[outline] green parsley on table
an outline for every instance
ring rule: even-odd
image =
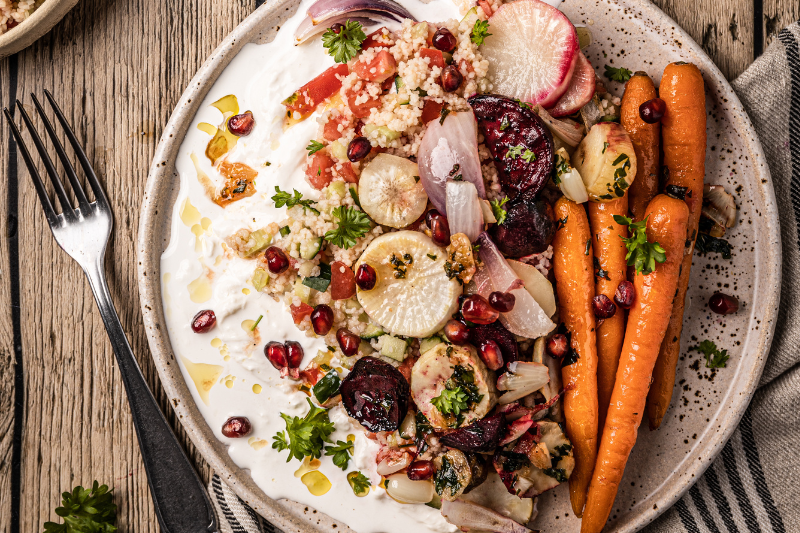
[[[302,199],[302,194],[294,188],[294,195],[288,192],[282,190],[277,186],[275,186],[276,194],[271,197],[272,200],[277,208],[284,207],[290,208],[299,205],[317,215],[321,214],[318,210],[312,207],[313,201],[309,199]],[[282,236],[285,236],[282,229],[281,231]],[[288,235],[289,231],[286,232]]]
[[[311,140],[306,148],[307,151],[309,156],[314,154],[324,148],[324,144],[315,140]]]
[[[334,446],[327,446],[325,449],[325,456],[333,456],[333,464],[345,471],[346,470],[349,462],[349,458],[353,452],[354,442],[338,440]]]
[[[362,237],[371,230],[371,223],[369,217],[363,212],[358,210],[353,207],[340,206],[333,209],[333,216],[337,220],[338,224],[337,228],[329,231],[324,235],[324,239],[334,245],[344,249],[349,249],[356,245],[358,238]]]
[[[494,199],[490,200],[490,205],[494,216],[497,221],[497,224],[503,224],[506,219],[507,213],[503,206],[508,202],[508,196],[500,200]]]
[[[334,430],[334,424],[330,421],[327,410],[316,406],[307,398],[310,410],[303,418],[289,416],[284,413],[279,413],[286,423],[286,430],[276,434],[273,438],[272,448],[281,451],[289,449],[288,463],[293,457],[301,461],[306,457],[320,458],[325,443],[330,442],[328,438]]]
[[[699,345],[691,347],[690,349],[696,350],[704,354],[706,359],[706,367],[714,369],[726,367],[727,360],[729,359],[729,355],[726,349],[719,350],[713,341],[707,340],[703,340]]]
[[[443,389],[440,395],[431,399],[431,404],[444,415],[452,414],[457,416],[463,411],[468,410],[467,395],[461,387],[457,386],[452,389]]]
[[[351,477],[348,475],[350,480],[353,492],[357,495],[364,495],[371,487],[371,482],[364,474],[359,471],[355,471],[355,475]]]
[[[44,522],[44,533],[112,533],[118,530],[114,524],[116,520],[116,506],[113,502],[113,495],[107,485],[101,485],[95,480],[91,489],[85,489],[81,486],[75,487],[72,492],[63,492],[62,497],[62,506],[56,508],[55,513],[64,519],[64,523]]]
[[[330,27],[323,35],[323,45],[327,50],[328,54],[333,57],[337,63],[346,63],[354,57],[361,49],[362,42],[366,39],[366,35],[363,30],[360,22],[348,20],[341,29],[339,33],[335,33]]]
[[[628,226],[630,237],[621,237],[623,240],[628,251],[626,258],[628,266],[634,266],[637,274],[641,273],[647,275],[654,271],[656,263],[663,263],[666,259],[665,251],[658,242],[651,243],[647,240],[646,231],[646,224],[649,216],[640,222],[634,223],[630,218],[618,215],[614,215],[614,219],[618,224]]]
[[[609,79],[619,82],[624,82],[628,81],[631,77],[633,73],[629,70],[623,67],[615,68],[609,65],[605,65],[605,71],[604,75]]]
[[[489,25],[488,21],[477,19],[470,33],[470,38],[473,43],[479,46],[483,44],[486,37],[493,35],[488,33],[488,29]]]

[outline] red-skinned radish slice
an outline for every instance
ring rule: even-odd
[[[554,105],[568,89],[578,57],[579,47],[576,31],[567,17],[557,9],[539,0],[519,0],[502,6],[489,19],[491,36],[486,38],[480,50],[489,65],[489,77],[493,83],[493,90],[497,93],[547,107]]]
[[[550,114],[554,117],[562,117],[570,115],[578,111],[591,100],[595,93],[596,83],[596,75],[592,66],[580,50],[577,61],[568,90],[563,95],[550,110]]]

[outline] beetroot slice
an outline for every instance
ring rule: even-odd
[[[449,447],[458,449],[465,452],[482,453],[488,453],[494,451],[501,437],[504,433],[507,423],[503,414],[498,414],[479,420],[470,425],[455,430],[440,437],[440,442]]]
[[[531,195],[535,195],[542,189],[549,178],[553,168],[554,148],[552,135],[542,120],[527,104],[521,104],[514,100],[500,95],[487,94],[473,96],[468,100],[474,111],[480,132],[484,135],[485,143],[489,149],[497,169],[502,190],[512,198],[524,191]]]
[[[486,340],[491,340],[497,343],[500,348],[505,364],[519,360],[518,345],[515,336],[509,331],[498,321],[487,325],[476,325],[469,328],[469,342],[477,347],[481,346]]]
[[[352,370],[342,382],[340,389],[343,404],[347,413],[369,431],[374,432],[396,430],[407,413],[410,394],[408,383],[400,372],[389,364],[372,357],[362,357],[354,366]]]

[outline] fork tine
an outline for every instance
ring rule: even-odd
[[[104,204],[108,208],[108,201],[104,191],[83,149],[74,133],[55,100],[48,90],[44,90],[45,95],[59,121],[62,126],[69,141],[77,155],[86,176],[93,190],[97,202]]]
[[[28,128],[31,137],[54,187],[55,191],[60,203],[65,219],[70,220],[75,217],[73,208],[68,199],[66,192],[53,164],[41,139],[36,131],[30,118],[18,99],[16,103],[24,122]]]
[[[16,142],[27,167],[48,222],[51,227],[55,227],[59,225],[58,218],[47,194],[42,181],[19,131],[8,109],[4,107],[4,113]]]
[[[62,164],[65,170],[79,204],[82,213],[85,215],[90,211],[89,203],[83,188],[79,181],[74,169],[57,137],[53,128],[37,98],[32,92],[31,94],[34,104]]]

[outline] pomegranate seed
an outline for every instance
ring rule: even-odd
[[[601,294],[594,297],[592,301],[592,306],[595,317],[601,319],[607,319],[613,317],[616,312],[616,306],[612,300],[605,295]]]
[[[546,347],[549,354],[556,359],[562,359],[566,355],[569,348],[568,345],[568,341],[566,336],[562,334],[555,334],[547,340]]]
[[[225,437],[232,438],[239,438],[247,436],[252,430],[251,424],[248,418],[241,416],[228,418],[222,427],[222,433]]]
[[[709,300],[708,304],[710,309],[717,314],[726,315],[736,313],[739,308],[739,301],[735,297],[717,292]]]
[[[639,108],[639,113],[642,120],[649,124],[654,124],[660,121],[664,116],[666,109],[666,105],[665,101],[659,98],[654,98],[641,104]]]
[[[314,331],[318,335],[326,335],[330,330],[333,324],[334,314],[332,310],[328,305],[322,304],[316,306],[310,317]]]
[[[414,480],[426,480],[431,478],[435,471],[433,462],[429,460],[418,460],[412,462],[407,468],[406,472],[409,479]]]
[[[330,28],[331,31],[336,34],[340,34],[342,30],[344,27],[344,25],[340,23],[334,23]]]
[[[449,341],[457,345],[461,345],[467,342],[469,335],[469,330],[466,325],[459,321],[452,319],[445,324],[444,332]]]
[[[192,330],[196,333],[205,333],[214,327],[216,323],[216,317],[214,311],[210,310],[202,310],[195,315],[192,320],[191,325]]]
[[[337,340],[341,350],[344,355],[349,356],[355,355],[358,351],[359,346],[361,341],[360,337],[345,328],[339,328],[336,334]]]
[[[267,358],[276,369],[283,371],[288,367],[288,360],[287,349],[285,345],[276,341],[271,341],[265,346],[264,351]]]
[[[371,290],[375,287],[377,279],[377,274],[374,268],[368,264],[362,263],[356,272],[355,281],[359,288],[365,291]]]
[[[503,366],[503,359],[501,351],[497,343],[492,340],[487,340],[481,344],[479,351],[481,358],[490,370],[497,370]]]
[[[299,342],[293,341],[286,341],[287,355],[287,360],[289,369],[298,369],[301,363],[304,356],[304,351],[302,347]]]
[[[247,111],[244,113],[232,116],[228,121],[228,130],[235,135],[240,137],[249,135],[252,131],[254,127],[254,120],[252,112]]]
[[[463,77],[456,65],[448,65],[443,69],[441,77],[442,87],[445,92],[454,92],[459,88],[463,80]]]
[[[491,306],[486,299],[479,295],[475,294],[468,297],[464,300],[461,309],[462,314],[466,320],[473,323],[486,325],[495,322],[499,317],[499,312]]]
[[[515,296],[511,293],[495,291],[489,295],[488,302],[493,308],[500,312],[509,312],[514,309],[515,301]]]
[[[636,292],[633,283],[629,281],[622,281],[617,288],[615,292],[614,299],[617,305],[624,309],[630,309],[634,304]]]
[[[431,236],[434,243],[440,246],[448,246],[450,243],[450,230],[448,222],[445,216],[441,215],[437,210],[433,209],[426,213],[426,223],[431,231]]]
[[[440,51],[450,53],[457,47],[457,40],[453,34],[446,28],[439,28],[434,34],[431,41],[433,46]]]
[[[266,250],[265,255],[270,272],[277,274],[286,271],[290,264],[289,260],[284,251],[275,246],[271,246]]]
[[[370,141],[365,137],[355,137],[349,144],[347,150],[347,156],[350,162],[357,162],[363,160],[370,152],[372,147]]]

